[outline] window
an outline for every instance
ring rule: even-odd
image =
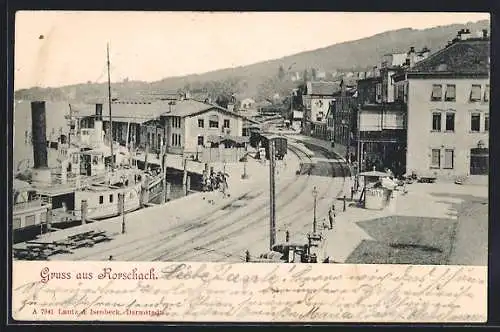
[[[113,203],[113,194],[110,194],[109,197],[109,202],[112,203]]]
[[[224,128],[229,128],[230,126],[230,121],[229,119],[225,119],[224,122]]]
[[[218,128],[219,126],[219,122],[217,116],[213,117],[210,117],[209,122],[209,128]]]
[[[179,117],[173,117],[172,120],[172,127],[175,128],[180,128],[181,126],[181,118]]]
[[[454,150],[452,149],[445,149],[444,160],[444,169],[453,169],[454,165]]]
[[[490,88],[489,84],[488,86],[487,84],[485,87],[484,97],[484,101],[486,102],[489,102]]]
[[[382,95],[382,87],[381,83],[377,83],[376,86],[376,100],[379,101],[381,99]]]
[[[440,149],[432,149],[431,156],[431,168],[440,168]]]
[[[21,228],[21,218],[13,218],[13,229],[15,230]]]
[[[485,114],[484,121],[484,131],[487,132],[489,131],[489,114]]]
[[[441,113],[439,112],[434,112],[432,115],[432,131],[441,131]]]
[[[456,99],[456,86],[454,85],[447,85],[445,99],[447,101],[455,101]]]
[[[29,215],[25,217],[25,226],[31,226],[35,225],[36,219],[35,220],[35,215]]]
[[[103,204],[103,200],[104,202],[103,197],[102,195],[100,196],[99,197],[99,204]]]
[[[470,97],[470,101],[479,101],[481,98],[481,85],[472,85],[471,93]]]
[[[200,128],[204,128],[204,119],[198,119],[198,127]]]
[[[453,132],[454,131],[455,119],[455,114],[453,113],[447,113],[446,116],[446,126],[445,130]]]
[[[203,146],[204,144],[204,137],[202,136],[198,136],[197,140],[198,142],[197,141],[198,146]]]
[[[474,132],[479,132],[480,130],[480,113],[472,113],[471,116],[471,131]]]
[[[432,101],[441,101],[442,99],[442,85],[435,85],[437,84],[433,85],[432,93],[431,98]]]

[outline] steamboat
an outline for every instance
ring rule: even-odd
[[[106,140],[102,119],[102,104],[97,104],[92,128],[80,128],[78,116],[68,116],[69,132],[67,140],[61,140],[57,146],[57,164],[54,168],[48,166],[46,130],[45,101],[35,101],[31,103],[32,123],[33,168],[25,182],[14,178],[13,193],[13,224],[14,242],[24,241],[46,231],[52,231],[77,225],[86,222],[93,222],[119,215],[122,211],[126,213],[145,207],[164,193],[165,173],[157,171],[140,170],[134,160],[132,151],[114,142],[111,137]],[[111,107],[110,90],[108,90],[110,105],[109,110],[111,119]],[[108,87],[109,85],[109,50],[108,52]],[[117,199],[123,197],[122,203]]]

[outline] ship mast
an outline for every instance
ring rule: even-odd
[[[109,108],[110,126],[110,130],[111,160],[111,166],[113,170],[114,168],[114,163],[113,142],[113,125],[112,121],[111,98],[111,91],[110,74],[110,70],[109,49],[109,42],[107,45],[107,64],[108,84],[108,102]]]

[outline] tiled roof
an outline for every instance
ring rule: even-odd
[[[205,112],[212,109],[216,109],[221,112],[230,113],[235,116],[239,116],[238,114],[229,111],[219,106],[198,101],[189,99],[190,100],[186,100],[178,101],[171,107],[171,113],[167,108],[162,115],[165,116],[175,116],[184,117],[191,116]]]
[[[307,94],[312,95],[322,95],[327,96],[332,95],[336,92],[340,90],[340,83],[336,82],[308,82],[307,87]]]
[[[113,120],[120,121],[130,121],[136,123],[143,123],[158,117],[169,108],[168,102],[112,102],[112,112]],[[77,111],[77,116],[86,117],[95,115],[95,104],[83,104],[75,105],[71,105],[72,110]],[[109,120],[109,107],[108,103],[103,103],[102,115],[104,120]]]
[[[487,39],[468,39],[470,40],[457,41],[416,64],[408,73],[420,73],[424,74],[441,73],[472,74],[489,74],[490,68],[489,62],[490,52],[490,41]]]
[[[216,105],[208,104],[193,100],[180,100],[169,106],[170,101],[138,102],[112,102],[112,115],[114,121],[130,121],[136,123],[143,123],[162,116],[178,116],[183,117],[195,115],[212,109],[216,109],[222,112],[230,113],[235,116],[240,117],[240,115],[229,111]],[[78,112],[78,116],[83,117],[93,116],[95,113],[95,104],[81,104],[79,105],[71,105],[73,111]],[[103,103],[103,120],[109,120],[109,107],[107,103]]]

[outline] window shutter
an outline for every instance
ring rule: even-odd
[[[470,101],[477,101],[481,99],[481,86],[479,85],[472,85],[471,95],[470,99],[472,100]]]
[[[441,100],[442,98],[442,86],[440,85],[433,85],[432,96],[432,100]]]

